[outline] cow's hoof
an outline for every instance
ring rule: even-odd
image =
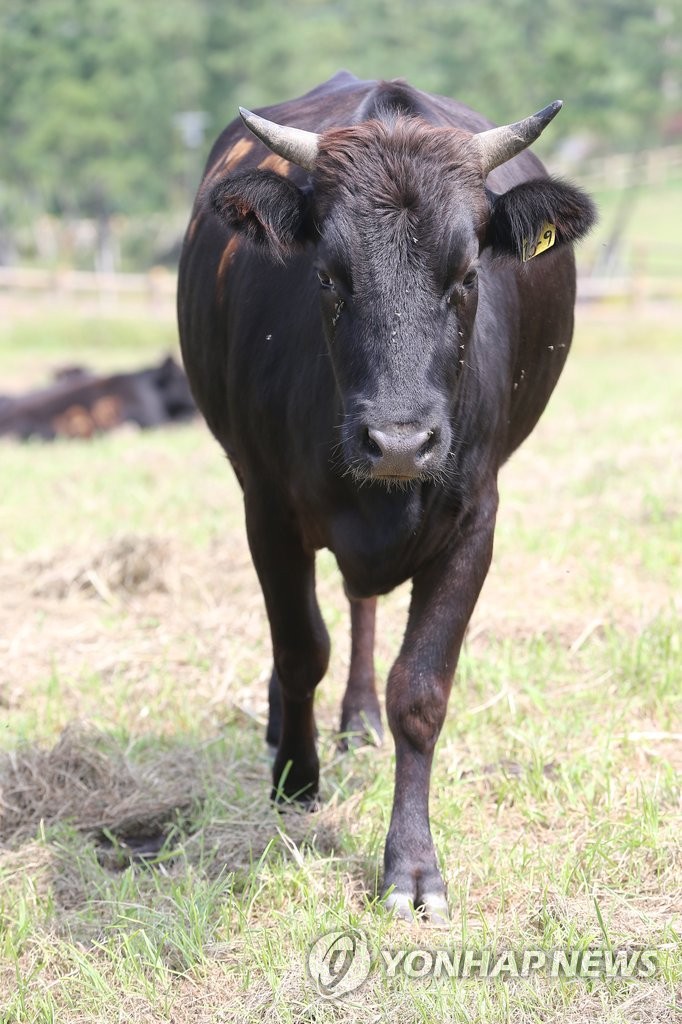
[[[436,928],[447,928],[450,924],[450,916],[447,901],[444,894],[438,892],[426,893],[415,900],[412,895],[405,892],[394,889],[384,897],[383,904],[387,911],[394,914],[397,918],[411,924],[418,922]]]
[[[320,805],[318,790],[310,785],[299,789],[299,790],[288,792],[278,786],[273,786],[270,795],[271,801],[282,807],[289,805],[295,805],[303,810],[312,811],[318,810]]]
[[[273,786],[271,792],[271,801],[281,804],[295,803],[311,810],[316,809],[318,805],[319,764],[316,760],[307,767],[299,763],[294,764],[288,759],[280,768],[280,760],[276,757],[273,769]]]
[[[278,810],[284,811],[288,808],[303,812],[313,813],[319,810],[321,805],[318,792],[302,791],[290,796],[283,794],[278,788],[273,787],[270,794],[272,803],[277,805]]]
[[[338,749],[345,752],[351,748],[356,748],[367,745],[380,746],[383,740],[383,729],[380,711],[375,708],[368,711],[363,710],[346,717],[342,716]]]

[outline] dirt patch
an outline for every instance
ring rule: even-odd
[[[0,564],[0,701],[6,708],[42,718],[51,687],[59,692],[59,706],[65,713],[56,726],[78,717],[116,719],[132,730],[147,728],[152,709],[156,723],[164,721],[167,702],[177,702],[187,716],[192,703],[211,718],[226,703],[229,695],[254,715],[262,714],[266,703],[266,685],[260,686],[257,704],[251,707],[249,693],[254,680],[267,673],[267,624],[245,540],[236,539],[226,552],[216,545],[198,552],[168,537],[126,534],[89,552],[73,545],[39,558],[14,557]],[[240,681],[247,689],[238,693]]]
[[[59,730],[72,718],[120,721],[131,733],[148,728],[150,718],[160,730],[192,714],[197,727],[215,729],[226,717],[241,714],[263,726],[267,712],[267,682],[271,666],[268,626],[263,602],[242,527],[203,548],[193,547],[171,536],[127,533],[89,550],[71,544],[41,557],[13,557],[0,564],[0,706],[41,719],[51,687],[59,690]],[[555,559],[508,549],[497,555],[467,635],[467,648],[476,654],[501,641],[544,637],[573,652],[597,641],[613,624],[636,635],[672,598],[662,579],[651,579],[638,565],[625,561],[617,567],[619,587],[603,586],[604,601],[587,600],[582,592],[585,550]],[[332,660],[329,674],[319,692],[320,721],[335,725],[349,661],[348,612],[339,577],[326,555],[317,579],[319,599],[332,636]],[[387,673],[400,646],[409,603],[408,584],[380,601],[376,658],[381,693]]]

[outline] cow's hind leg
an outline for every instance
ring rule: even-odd
[[[352,745],[367,743],[380,743],[383,735],[380,709],[375,686],[374,656],[375,623],[377,598],[354,598],[349,595],[351,621],[351,653],[348,684],[343,698],[340,729],[341,735],[339,745],[343,750]]]
[[[315,594],[314,553],[305,548],[289,517],[277,515],[265,500],[255,499],[246,491],[247,532],[252,555],[262,588],[270,625],[275,666],[270,688],[271,707],[268,737],[279,740],[273,768],[273,799],[295,798],[303,802],[311,802],[317,793],[319,774],[313,706],[315,688],[325,673],[329,658],[329,638],[319,610]],[[279,707],[276,691],[279,682]]]

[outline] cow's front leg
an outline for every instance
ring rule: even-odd
[[[277,672],[273,665],[268,688],[268,719],[266,731],[266,743],[273,757],[275,756],[279,743],[281,734],[282,706],[281,686]]]
[[[330,646],[328,634],[320,613],[315,594],[314,552],[306,549],[290,518],[278,514],[264,501],[257,500],[246,492],[247,531],[252,555],[264,596],[272,638],[274,670],[270,686],[272,715],[272,690],[279,682],[279,722],[272,721],[272,739],[277,734],[278,745],[273,767],[273,799],[295,798],[303,802],[311,802],[317,793],[319,774],[313,706],[315,688],[327,670]]]
[[[407,628],[401,651],[389,677],[386,696],[387,715],[396,746],[396,772],[393,810],[385,850],[385,878],[386,905],[406,919],[412,919],[415,908],[420,909],[435,923],[444,923],[448,916],[444,884],[437,863],[429,822],[429,785],[434,748],[444,720],[450,689],[464,634],[490,564],[497,499],[494,488],[460,532],[452,547],[415,575]]]
[[[341,737],[339,745],[344,750],[350,745],[366,742],[380,743],[383,735],[380,709],[375,686],[374,657],[375,623],[377,598],[355,598],[348,594],[351,619],[351,655],[347,687],[343,698],[340,727]]]

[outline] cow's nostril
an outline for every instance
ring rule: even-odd
[[[375,433],[371,428],[366,428],[363,437],[363,443],[366,451],[371,455],[375,457],[381,457],[383,454],[383,449],[379,443],[375,438]]]
[[[433,449],[437,442],[437,431],[432,429],[428,430],[426,439],[417,452],[417,458],[424,458]]]

